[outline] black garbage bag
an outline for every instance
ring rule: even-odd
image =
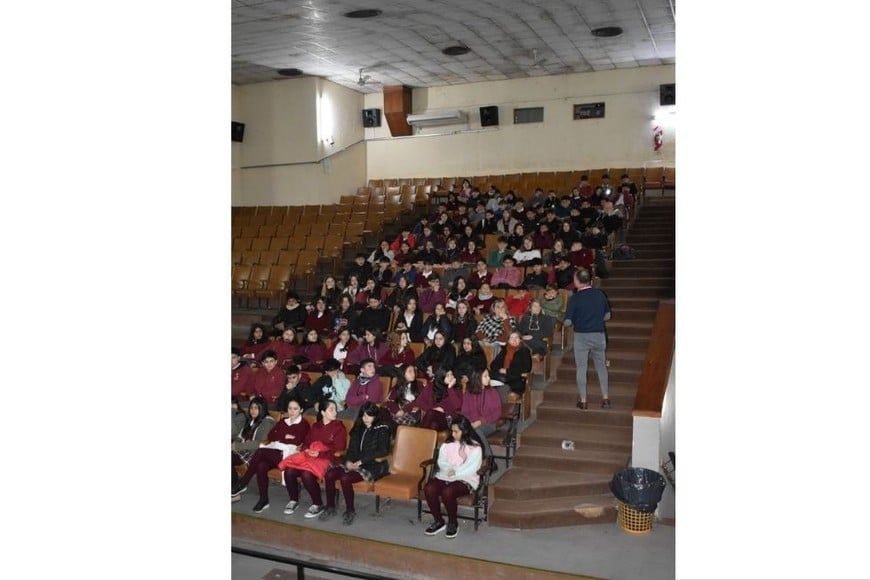
[[[645,513],[654,512],[662,496],[666,483],[665,478],[660,474],[647,468],[627,468],[614,474],[610,484],[610,489],[617,499],[626,504],[632,509]]]

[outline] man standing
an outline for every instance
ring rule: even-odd
[[[606,409],[611,408],[608,393],[608,374],[605,356],[606,345],[605,322],[610,319],[611,313],[606,294],[598,288],[592,288],[590,271],[582,269],[575,274],[574,281],[576,291],[570,298],[565,315],[564,326],[574,326],[574,353],[576,368],[576,377],[580,399],[576,405],[578,409],[588,410],[587,400],[586,375],[589,355],[591,355],[599,381],[602,395],[601,408]]]

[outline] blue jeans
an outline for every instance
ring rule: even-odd
[[[606,365],[606,342],[605,333],[601,332],[587,333],[574,332],[574,353],[576,368],[576,375],[577,385],[581,401],[585,401],[587,396],[586,374],[590,355],[593,361],[599,381],[603,398],[608,398],[608,371]]]

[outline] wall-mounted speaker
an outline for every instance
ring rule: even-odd
[[[660,85],[660,106],[675,105],[675,83],[668,84],[664,84]]]
[[[243,142],[244,135],[245,129],[245,124],[237,122],[231,122],[232,140],[234,142]]]
[[[374,127],[381,127],[381,110],[376,108],[372,109],[364,109],[362,112],[363,126],[367,128]]]
[[[499,125],[498,106],[487,106],[485,107],[480,107],[480,118],[482,127],[493,126]]]

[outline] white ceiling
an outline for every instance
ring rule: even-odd
[[[299,68],[306,75],[318,76],[364,93],[379,92],[384,84],[424,87],[675,63],[675,0],[405,0],[394,2],[375,0],[232,0],[232,82],[237,85],[287,78],[277,74],[277,68]],[[382,15],[368,19],[351,19],[342,15],[347,12],[366,8],[382,9]],[[620,26],[624,32],[616,38],[593,37],[590,30],[605,26]],[[466,45],[472,50],[463,56],[446,56],[440,51],[450,45]],[[363,87],[358,84],[361,67],[369,79]]]

